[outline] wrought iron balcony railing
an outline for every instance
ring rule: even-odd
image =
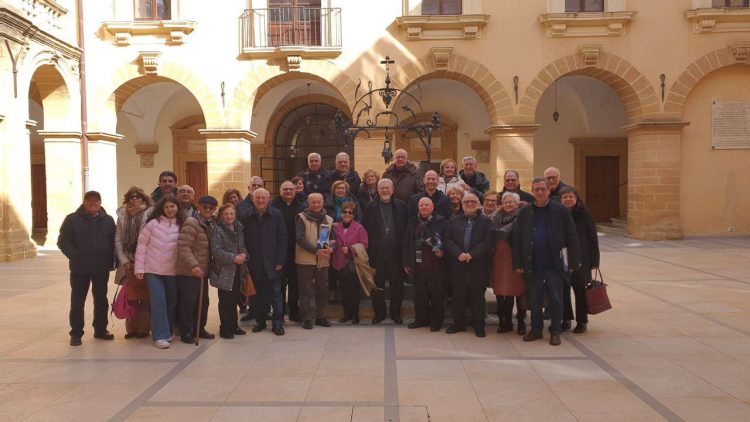
[[[278,8],[254,9],[247,9],[240,17],[241,46],[243,51],[291,46],[340,48],[342,44],[341,27],[341,8],[280,7]]]

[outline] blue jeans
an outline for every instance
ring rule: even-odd
[[[546,294],[549,299],[550,313],[550,322],[549,333],[559,335],[561,332],[561,323],[563,312],[563,293],[565,281],[559,271],[555,270],[548,271],[534,271],[529,278],[529,287],[531,299],[531,325],[534,332],[541,333],[544,325],[542,310],[543,304],[543,300]]]
[[[151,312],[151,324],[152,338],[155,340],[165,340],[170,338],[172,334],[172,327],[176,311],[176,276],[169,276],[146,273],[145,276],[149,289]]]

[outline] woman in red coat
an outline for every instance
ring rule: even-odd
[[[520,198],[518,194],[511,192],[504,192],[501,198],[501,207],[492,218],[492,229],[495,240],[495,247],[494,258],[492,262],[492,287],[497,299],[497,309],[500,322],[497,331],[499,333],[505,333],[513,330],[512,316],[514,300],[517,308],[517,316],[518,334],[523,336],[526,332],[525,317],[526,311],[524,307],[522,297],[526,292],[526,287],[522,275],[513,270],[512,255],[509,240],[519,210]]]
[[[364,227],[354,220],[357,205],[352,202],[344,202],[341,207],[341,221],[333,224],[335,235],[336,243],[332,259],[332,269],[335,273],[335,277],[339,280],[344,311],[344,315],[340,322],[351,322],[355,324],[359,324],[360,284],[354,264],[355,253],[352,245],[361,244],[366,249],[368,245],[368,236]]]

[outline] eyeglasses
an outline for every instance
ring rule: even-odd
[[[463,203],[466,204],[477,204],[480,202],[476,200],[464,200]]]
[[[347,210],[343,211],[342,210],[342,214],[344,214],[353,215],[353,211]]]
[[[540,187],[542,188],[533,188],[532,191],[537,192],[543,192],[548,191],[548,188],[544,187]]]
[[[484,202],[487,203],[497,203],[498,201],[494,199],[485,199]]]
[[[555,180],[559,179],[560,176],[548,176],[544,178],[547,180]]]

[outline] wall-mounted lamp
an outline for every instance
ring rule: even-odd
[[[393,157],[393,153],[391,147],[391,140],[392,136],[390,133],[386,133],[385,136],[384,146],[381,155],[384,159],[385,164],[389,164],[391,161]]]

